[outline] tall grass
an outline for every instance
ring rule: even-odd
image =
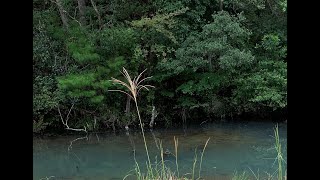
[[[266,171],[267,176],[266,179],[269,180],[277,179],[278,180],[286,180],[287,178],[287,171],[283,172],[284,168],[284,165],[285,161],[283,157],[282,146],[280,141],[279,130],[278,125],[276,125],[274,129],[274,137],[275,141],[274,146],[275,149],[277,154],[275,158],[275,162],[277,162],[278,166],[276,170],[272,174],[267,172]],[[246,175],[245,177],[245,172],[242,174],[235,173],[232,179],[241,179],[246,180],[244,179],[249,179]],[[256,180],[260,180],[260,176],[259,172],[256,174],[249,168]]]
[[[164,153],[162,144],[161,140],[159,144],[160,148],[160,154],[161,160],[160,162],[156,162],[154,166],[147,167],[147,170],[145,174],[141,173],[140,167],[137,161],[135,159],[135,163],[136,165],[134,171],[133,169],[134,174],[129,174],[123,178],[125,179],[129,176],[134,175],[137,179],[138,180],[195,180],[195,176],[196,176],[195,172],[197,163],[197,149],[195,149],[195,158],[192,167],[192,171],[191,173],[187,173],[182,176],[181,177],[179,173],[178,160],[178,138],[174,137],[175,153],[176,154],[172,154],[175,158],[177,171],[173,171],[165,164]],[[208,143],[210,139],[210,137],[206,142],[206,143],[201,153],[201,159],[203,158],[204,152]],[[199,171],[199,177],[196,179],[200,179],[200,176],[202,160],[200,160]],[[189,174],[191,174],[191,178],[188,178],[185,176]]]
[[[279,136],[278,125],[276,125],[275,129],[274,127],[275,143],[275,148],[277,153],[277,157],[276,158],[278,162],[278,170],[277,168],[278,174],[278,180],[282,180],[282,179],[287,177],[283,175],[283,163],[285,162],[283,158],[281,147],[280,137]]]
[[[196,147],[195,152],[194,161],[192,169],[192,180],[193,180],[195,176],[195,172],[194,174],[197,160],[197,149]]]
[[[204,152],[210,139],[211,138],[208,138],[203,149],[201,153],[200,164],[199,171],[199,175],[198,179],[202,178],[201,177],[201,174],[202,164]]]
[[[238,174],[238,173],[236,170],[232,178],[232,180],[249,180],[249,178],[247,174],[246,173],[246,172],[241,173],[243,174]]]
[[[176,161],[176,167],[178,175],[179,178],[179,171],[178,160],[177,156],[178,158],[178,138],[174,137],[175,152],[175,155],[176,159],[175,157]]]
[[[152,87],[154,88],[154,86],[148,85],[142,85],[141,83],[147,79],[151,78],[152,77],[147,77],[140,80],[140,79],[142,76],[142,75],[146,70],[146,69],[140,73],[136,78],[135,76],[132,80],[126,69],[123,66],[123,70],[119,72],[121,72],[126,80],[127,80],[127,83],[124,82],[120,80],[116,79],[112,77],[112,81],[116,84],[119,84],[126,88],[128,91],[129,89],[129,93],[126,92],[121,90],[108,90],[111,91],[116,91],[121,92],[125,94],[131,98],[135,103],[136,108],[140,124],[140,126],[144,142],[146,153],[147,155],[149,168],[151,168],[151,163],[150,159],[147,145],[145,137],[144,132],[143,124],[141,119],[139,110],[138,105],[137,97],[139,94],[140,90],[145,89],[149,91],[149,88]]]

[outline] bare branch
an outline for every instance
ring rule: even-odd
[[[60,109],[58,105],[58,110],[61,120],[64,126],[65,125],[66,125],[64,122],[62,115],[60,111]]]
[[[77,0],[78,4],[79,14],[80,16],[80,20],[81,24],[85,25],[86,23],[85,13],[86,9],[85,1],[83,0]]]
[[[84,129],[80,129],[70,128],[69,127],[65,129],[69,130],[78,131],[83,131],[87,133],[86,127],[84,125]]]
[[[54,3],[57,5],[60,15],[64,28],[68,30],[69,26],[68,21],[68,19],[66,15],[67,15],[65,10],[64,10],[63,6],[61,2],[61,0],[56,0]]]
[[[102,28],[102,23],[100,14],[93,0],[91,0],[91,3],[98,17],[98,18],[100,29]]]
[[[58,105],[58,110],[60,117],[61,120],[64,126],[66,126],[67,131],[68,130],[79,131],[83,131],[87,133],[86,127],[84,125],[84,129],[79,129],[71,128],[68,126],[68,122],[69,116],[73,107],[74,107],[74,102],[71,107],[72,108],[70,108],[65,121],[64,120],[64,119],[61,113],[59,106]]]
[[[67,115],[66,120],[66,124],[67,124],[69,117],[71,111],[74,106],[74,103],[73,103]]]

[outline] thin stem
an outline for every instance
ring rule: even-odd
[[[175,152],[176,164],[176,165],[178,176],[179,178],[179,173],[178,158],[178,137],[177,139],[174,135]]]
[[[199,171],[199,175],[198,179],[202,178],[201,177],[201,171],[202,165],[203,155],[208,143],[210,139],[210,136],[207,140],[205,145],[202,151],[201,155],[200,164]]]
[[[192,180],[194,180],[194,176],[195,176],[194,172],[195,170],[197,159],[197,147],[195,150],[195,157],[192,170]]]
[[[140,115],[138,106],[136,98],[134,99],[137,111],[138,116],[140,123],[140,125],[144,141],[146,151],[149,164],[150,168],[151,167],[151,163],[149,155],[147,146],[145,137],[144,132],[143,126]]]
[[[164,176],[165,172],[165,170],[164,166],[165,168],[164,163],[163,150],[162,143],[160,140],[160,151],[161,155],[160,153],[161,158],[162,170],[162,174],[161,172],[162,176]]]
[[[281,144],[279,136],[278,127],[278,126],[277,124],[274,131],[275,135],[276,145],[275,143],[277,153],[278,167],[278,179],[281,180],[282,180],[283,176],[282,178],[282,159]]]

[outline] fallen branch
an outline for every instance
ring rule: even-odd
[[[84,125],[84,129],[80,129],[70,128],[68,125],[69,116],[73,107],[74,107],[74,103],[73,103],[70,109],[69,110],[69,111],[65,120],[64,119],[61,113],[59,106],[58,105],[58,110],[60,117],[61,120],[64,126],[65,125],[67,128],[65,129],[69,130],[78,131],[83,131],[87,133],[86,127]]]
[[[93,7],[95,12],[96,12],[98,18],[99,24],[99,28],[102,29],[102,24],[101,17],[96,5],[95,4],[93,0],[91,0],[91,3]]]

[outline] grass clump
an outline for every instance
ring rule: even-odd
[[[268,180],[287,180],[287,174],[285,169],[284,171],[284,165],[286,162],[283,157],[282,146],[280,141],[279,130],[278,125],[276,125],[274,129],[274,140],[275,138],[274,148],[276,151],[275,163],[276,161],[278,166],[277,169],[272,173],[270,173],[266,172],[267,176],[266,178],[262,178]],[[245,180],[249,179],[249,178],[244,171],[242,174],[235,173],[233,176],[232,180]],[[253,174],[255,179],[258,180],[262,179],[259,173],[256,174],[249,168],[252,173]]]

